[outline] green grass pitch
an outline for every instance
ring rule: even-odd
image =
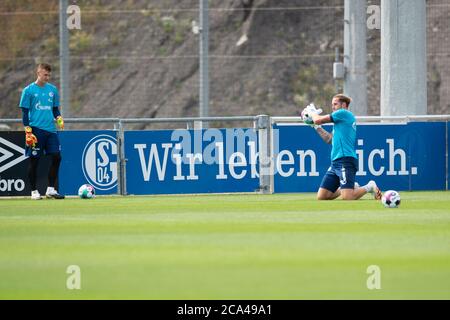
[[[450,299],[450,192],[401,192],[402,204],[398,209],[387,209],[367,196],[359,201],[343,201],[317,202],[314,194],[230,195],[98,197],[92,200],[77,199],[32,201],[28,199],[0,199],[0,299],[309,299]],[[66,269],[72,264],[80,267],[81,290],[69,290],[65,285],[70,276]],[[378,265],[381,288],[369,290],[367,267]]]

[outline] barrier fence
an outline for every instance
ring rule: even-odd
[[[127,195],[199,193],[257,192],[262,193],[297,192],[315,192],[330,163],[330,145],[325,144],[312,128],[302,123],[298,117],[274,117],[260,115],[240,117],[121,119],[117,118],[66,119],[66,124],[77,123],[110,123],[112,128],[107,130],[68,130],[58,132],[62,147],[62,159],[59,178],[59,192],[69,195],[75,195],[80,184],[91,183],[100,195],[114,194]],[[448,136],[450,115],[436,116],[382,117],[358,117],[357,146],[358,164],[357,181],[362,185],[373,178],[383,190],[448,190],[449,170],[449,141]],[[26,175],[27,159],[24,155],[24,133],[20,131],[0,131],[0,196],[28,196],[31,192]],[[180,129],[168,130],[127,130],[127,125],[132,123],[180,123]],[[49,161],[44,157],[39,170],[38,187],[41,192],[45,191]],[[212,123],[236,123],[249,122],[248,127],[228,128],[213,128]],[[21,119],[2,119],[0,124],[20,123]],[[324,125],[325,130],[332,130],[332,125]]]

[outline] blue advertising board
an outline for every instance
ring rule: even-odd
[[[392,189],[399,190],[444,190],[446,186],[446,126],[445,122],[432,122],[428,123],[414,122],[406,124],[359,124],[357,128],[357,151],[359,168],[356,179],[358,183],[364,184],[371,180],[375,180],[382,190]],[[324,143],[311,127],[301,125],[281,125],[273,127],[278,131],[278,151],[274,155],[276,172],[274,180],[274,192],[312,192],[318,190],[322,178],[330,164],[330,154],[331,146]],[[332,126],[326,125],[325,129],[331,132]]]
[[[126,188],[127,194],[169,194],[251,192],[259,189],[259,153],[257,130],[246,128],[227,129],[134,131],[124,131],[124,143]],[[357,135],[358,170],[356,180],[362,185],[374,179],[382,190],[445,190],[447,186],[449,159],[446,155],[449,143],[446,135],[449,128],[446,122],[414,122],[405,124],[358,124]],[[113,130],[96,131],[65,131],[59,133],[62,147],[62,160],[59,179],[59,191],[64,194],[76,195],[80,184],[89,183],[95,187],[97,194],[117,194],[117,188],[119,159],[116,138],[117,132]],[[274,176],[274,192],[316,192],[329,165],[331,146],[324,143],[310,126],[289,124],[273,126]],[[330,131],[333,126],[325,124],[324,129]]]
[[[68,195],[75,195],[82,184],[91,184],[95,189],[97,194],[113,194],[117,193],[117,166],[118,162],[116,138],[116,132],[111,130],[102,130],[100,131],[67,131],[59,132],[61,147],[62,160],[59,173],[59,188],[60,193]]]
[[[259,179],[257,163],[257,135],[255,129],[237,129],[178,130],[142,131],[126,131],[124,134],[126,165],[127,194],[167,194],[200,193],[253,192],[259,187]]]

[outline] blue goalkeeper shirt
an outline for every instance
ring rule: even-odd
[[[344,157],[352,157],[357,159],[356,150],[356,120],[353,114],[349,111],[345,109],[339,109],[331,114],[331,119],[334,124],[333,129],[332,149],[331,154],[331,161]]]
[[[23,89],[19,105],[22,109],[28,109],[29,121],[29,125],[50,132],[56,132],[56,128],[54,120],[53,107],[59,107],[59,94],[57,89],[54,85],[47,83],[42,87],[34,83],[32,83]]]

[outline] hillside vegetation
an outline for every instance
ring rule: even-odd
[[[157,0],[89,1],[76,1],[81,9],[82,29],[70,31],[71,69],[71,109],[63,112],[73,117],[178,117],[198,115],[199,69],[199,35],[192,32],[192,26],[198,23],[198,0],[168,1]],[[300,107],[312,101],[329,111],[329,100],[334,93],[342,88],[332,80],[332,66],[336,47],[343,52],[343,0],[226,0],[210,2],[210,61],[210,115],[215,116],[268,114],[273,115],[296,115]],[[33,69],[36,62],[47,61],[55,67],[52,82],[59,86],[59,42],[58,1],[31,0],[11,1],[1,1],[0,9],[3,13],[0,26],[4,31],[0,36],[0,118],[17,118],[20,114],[17,107],[22,87],[35,80]],[[372,30],[368,32],[369,68],[369,114],[379,115],[379,30]],[[449,107],[439,96],[443,80],[441,76],[442,64],[434,63],[429,70],[429,88],[433,93],[428,113],[442,113]]]

